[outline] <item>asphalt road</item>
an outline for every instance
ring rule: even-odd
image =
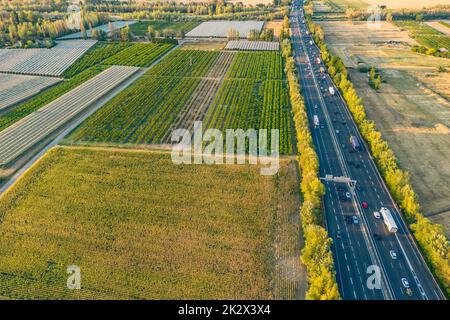
[[[290,17],[294,54],[310,123],[314,143],[319,157],[320,167],[320,175],[323,179],[327,175],[349,178],[350,182],[323,181],[326,187],[326,194],[324,198],[324,209],[328,231],[333,240],[332,248],[337,272],[337,279],[342,297],[346,299],[358,300],[379,299],[406,299],[419,300],[446,299],[424,261],[402,217],[377,169],[350,113],[333,82],[326,73],[321,73],[320,67],[326,69],[321,60],[318,64],[315,57],[320,57],[320,52],[307,31],[307,27],[304,23],[303,11],[300,0],[295,3]],[[379,211],[382,206],[390,209],[399,230],[395,234],[388,231],[382,219],[375,218],[373,211]],[[379,267],[380,287],[376,286],[371,276],[374,272],[371,266]],[[355,152],[350,142],[350,136],[356,136],[361,145],[361,150]],[[402,278],[408,281],[412,294],[408,297]],[[314,126],[314,116],[319,117],[319,126]],[[335,95],[330,94],[329,87],[334,87]],[[367,202],[368,208],[362,208],[362,202]],[[392,258],[391,251],[397,255],[397,259]],[[358,223],[353,222],[354,215],[358,219]]]

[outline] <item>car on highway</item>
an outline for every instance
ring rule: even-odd
[[[347,199],[350,199],[351,197],[350,193],[348,192],[346,192],[345,195]]]
[[[406,295],[411,296],[409,297],[413,296],[413,294],[411,288],[406,288],[405,291]]]
[[[318,107],[318,105],[315,105],[314,108],[317,109]]]
[[[363,201],[362,203],[362,207],[365,209],[369,208],[368,207],[368,206],[367,202]]]
[[[339,239],[341,239],[342,235],[340,230],[338,230],[336,234],[336,237]]]
[[[377,241],[382,239],[380,235],[378,233],[374,233],[373,235],[375,240],[377,240]]]
[[[374,211],[373,214],[376,219],[380,219],[381,217],[380,213],[378,211]]]
[[[353,216],[352,220],[353,218],[353,223],[355,224],[359,224],[359,220],[357,216]]]
[[[336,130],[336,134],[339,134],[341,132],[338,130]]]
[[[394,250],[390,250],[390,255],[393,260],[396,260],[397,259],[397,255],[395,251]]]
[[[408,280],[406,278],[402,278],[401,281],[403,285],[404,288],[409,288],[410,286]]]

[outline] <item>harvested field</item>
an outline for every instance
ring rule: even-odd
[[[283,22],[282,20],[272,20],[274,21],[269,21],[265,23],[264,29],[272,29],[274,32],[274,37],[277,41],[279,38],[279,36],[282,28]]]
[[[224,39],[220,40],[218,39],[189,39],[183,41],[180,47],[181,49],[192,50],[213,51],[219,51],[223,50],[228,42]]]
[[[256,30],[261,31],[264,25],[264,22],[256,21],[208,21],[201,24],[186,34],[187,37],[197,38],[208,37],[227,38],[229,29],[236,30],[241,38],[246,38],[251,30]]]
[[[364,102],[369,118],[374,120],[385,138],[397,156],[401,167],[410,172],[414,188],[417,192],[425,215],[450,208],[449,196],[450,192],[450,162],[450,104],[446,98],[449,93],[449,87],[445,85],[450,79],[449,73],[437,72],[439,66],[450,68],[450,62],[446,59],[422,55],[412,52],[408,46],[394,45],[389,41],[399,41],[406,36],[402,32],[394,33],[375,30],[371,32],[365,29],[365,37],[353,38],[353,34],[358,30],[363,31],[365,27],[358,24],[352,25],[345,22],[323,22],[326,39],[331,51],[343,58],[346,65],[353,68],[360,62],[379,68],[383,77],[383,84],[378,92],[369,87],[367,75],[359,72],[355,69],[350,70],[350,76]],[[391,26],[386,26],[387,30],[392,30]]]
[[[73,40],[60,42],[54,47],[50,49],[0,49],[0,71],[5,72],[21,74],[41,75],[50,76],[59,76],[96,43],[96,40]]]
[[[282,160],[279,175],[261,177],[258,166],[242,165],[213,166],[207,165],[173,165],[169,154],[148,151],[100,150],[73,148],[59,148],[53,150],[16,185],[10,192],[0,199],[0,264],[2,268],[0,275],[0,297],[17,299],[294,299],[304,298],[305,273],[299,262],[298,182],[295,163],[290,160]],[[81,290],[67,290],[67,269],[69,265],[79,266],[82,275]]]
[[[401,0],[345,0],[324,0],[324,2],[332,5],[333,6],[337,6],[343,9],[348,7],[360,9],[366,8],[370,6],[385,5],[390,9],[399,9],[403,8],[412,9],[419,9],[424,7],[428,7],[445,4],[449,4],[444,0],[407,0],[409,1]]]
[[[37,94],[43,90],[63,80],[60,79],[48,77],[28,76],[22,75],[0,74],[0,111],[25,100],[28,98]]]

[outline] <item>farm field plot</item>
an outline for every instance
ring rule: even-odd
[[[450,103],[444,97],[449,94],[449,86],[430,85],[435,82],[450,83],[450,74],[437,71],[439,66],[450,68],[450,62],[446,59],[421,55],[411,51],[408,46],[386,44],[393,39],[399,39],[401,33],[394,37],[389,33],[384,33],[384,40],[381,31],[366,32],[367,37],[354,39],[350,37],[357,27],[344,22],[322,22],[328,45],[332,52],[340,56],[348,67],[352,67],[349,71],[359,96],[363,99],[369,118],[375,121],[382,134],[397,156],[401,167],[410,172],[414,188],[417,192],[423,213],[427,215],[447,210],[450,206],[448,201],[450,174],[448,163],[450,146]],[[380,69],[384,81],[378,93],[368,85],[367,75],[359,72],[355,68],[358,62],[363,62],[369,66],[374,66]],[[440,222],[447,220],[445,227],[450,231],[450,212],[440,216]]]
[[[228,72],[227,77],[230,78],[240,78],[264,80],[271,79],[276,79],[280,80],[283,79],[283,61],[280,53],[276,52],[238,52]]]
[[[59,76],[96,43],[96,40],[72,40],[60,42],[54,47],[50,49],[0,49],[0,71],[21,74],[41,75],[50,76]]]
[[[172,30],[176,32],[182,31],[187,32],[198,26],[201,23],[192,21],[186,22],[180,22],[158,21],[141,21],[137,23],[130,26],[130,31],[136,36],[145,36],[148,32],[148,27],[153,27],[154,31],[158,32],[166,30]]]
[[[427,21],[426,24],[434,29],[435,29],[445,35],[450,36],[450,24],[444,21]]]
[[[411,9],[420,9],[424,7],[428,7],[445,4],[445,0],[407,0],[409,1],[401,0],[388,0],[390,1],[382,0],[325,0],[321,1],[316,2],[322,2],[331,6],[341,8],[341,10],[345,10],[347,7],[359,9],[363,9],[372,6],[385,5],[389,9],[400,9],[404,8]]]
[[[110,65],[119,65],[141,67],[148,67],[155,61],[175,45],[170,44],[136,43],[125,49],[121,51],[109,58],[103,61],[103,64]]]
[[[240,40],[234,40],[228,42],[225,48],[227,50],[232,50],[253,51],[279,51],[280,47],[279,42],[256,41]]]
[[[48,89],[25,102],[18,105],[18,106],[6,111],[2,114],[0,114],[0,132],[9,126],[42,107],[78,86],[101,72],[107,68],[106,66],[96,66],[86,70],[70,79],[57,84],[53,87]]]
[[[5,167],[36,144],[85,110],[96,101],[109,92],[116,86],[125,80],[138,70],[138,68],[130,67],[113,66],[64,95],[37,111],[29,115],[18,122],[14,125],[0,132],[0,165]]]
[[[111,22],[112,28],[115,30],[117,30],[129,25],[130,27],[138,21],[129,20],[131,21],[117,21]],[[58,40],[62,40],[79,39],[83,38],[82,32],[76,32],[71,34],[58,38]],[[110,27],[109,24],[105,24],[93,28],[96,30],[101,30],[107,33],[107,35],[110,31]],[[86,33],[87,37],[91,37],[91,30],[87,28]]]
[[[186,36],[194,38],[199,37],[208,37],[227,38],[229,29],[236,30],[241,38],[246,38],[251,30],[256,30],[261,31],[264,25],[264,22],[258,21],[208,21],[201,24],[186,34]]]
[[[18,299],[294,299],[303,298],[304,271],[301,267],[299,257],[298,184],[294,161],[281,159],[279,173],[275,176],[260,176],[259,166],[241,165],[224,166],[194,165],[174,166],[169,153],[142,151],[109,150],[70,148],[58,148],[53,150],[8,193],[0,201],[0,263],[2,267],[0,297]],[[82,290],[67,290],[67,269],[69,265],[79,266],[82,274]]]
[[[4,74],[0,74],[0,111],[18,103],[24,100],[61,81],[61,79],[57,78],[30,76],[20,75]]]
[[[137,81],[85,121],[82,126],[71,135],[68,140],[76,143],[137,144],[169,144],[172,131],[179,128],[191,129],[194,121],[205,121],[204,126],[225,129],[236,129],[238,125],[246,125],[241,129],[280,129],[280,151],[286,155],[292,152],[289,117],[290,111],[286,98],[287,93],[283,77],[283,65],[281,54],[276,52],[224,52],[177,50],[172,52]],[[249,115],[249,121],[242,120]]]
[[[450,36],[446,35],[435,29],[431,27],[425,23],[413,21],[396,21],[395,23],[398,27],[411,33],[411,36],[416,40],[422,45],[429,48],[446,48],[448,51],[450,48]]]
[[[91,67],[100,63],[106,59],[110,57],[131,46],[132,46],[132,43],[116,42],[99,42],[94,46],[67,70],[64,73],[64,77],[70,78],[79,73]]]

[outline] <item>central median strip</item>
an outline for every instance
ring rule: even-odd
[[[306,299],[317,300],[332,300],[341,299],[336,279],[336,275],[331,247],[332,241],[322,223],[321,201],[325,189],[319,178],[319,164],[318,157],[314,148],[304,101],[300,93],[300,85],[298,81],[292,50],[292,45],[288,38],[282,42],[282,52],[286,62],[286,71],[289,89],[289,93],[294,119],[301,176],[301,190],[303,198],[303,203],[300,211],[301,221],[305,243],[301,256],[302,262],[306,265],[308,277],[308,290],[306,294]],[[285,22],[285,28],[289,29],[289,21],[286,17]]]

